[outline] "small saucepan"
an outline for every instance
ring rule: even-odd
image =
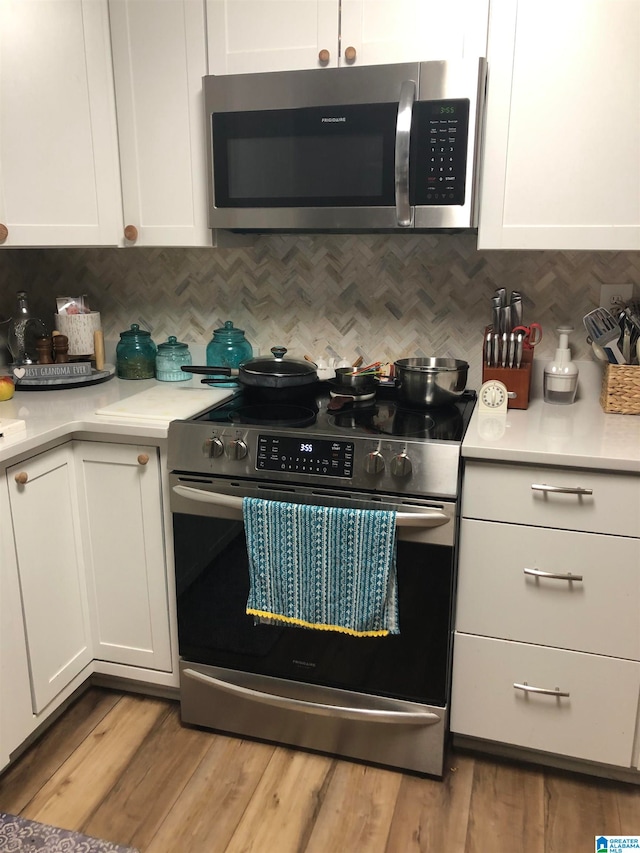
[[[335,379],[330,381],[331,389],[330,393],[332,398],[327,407],[329,411],[337,411],[352,403],[374,399],[378,385],[378,381],[374,373],[358,372],[356,368],[349,367],[336,369]]]
[[[261,356],[247,360],[237,368],[213,365],[201,366],[188,366],[186,372],[211,376],[236,378],[244,393],[258,402],[287,402],[304,397],[309,397],[314,393],[318,380],[316,366],[313,362],[285,358],[286,348],[274,346],[271,350],[272,356]],[[208,378],[201,380],[207,384],[215,385],[227,382],[226,378]]]

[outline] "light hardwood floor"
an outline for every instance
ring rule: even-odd
[[[206,853],[252,851],[263,853],[476,853],[592,853],[595,835],[640,834],[640,787],[450,751],[444,782],[220,735],[180,726],[178,704],[168,700],[130,695],[93,687],[77,700],[42,738],[0,777],[0,810],[136,847],[143,853]]]

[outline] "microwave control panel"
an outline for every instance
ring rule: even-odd
[[[410,203],[414,205],[463,205],[465,201],[466,166],[470,103],[468,99],[453,99],[449,100],[419,101],[414,104],[410,168],[412,173]]]

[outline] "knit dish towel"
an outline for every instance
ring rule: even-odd
[[[352,635],[373,637],[399,633],[396,562],[396,512],[383,510],[367,510],[305,505],[254,498],[243,498],[243,512],[249,562],[250,588],[246,613],[278,624],[341,632]]]

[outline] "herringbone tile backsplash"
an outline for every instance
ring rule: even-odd
[[[568,321],[576,327],[571,342],[575,359],[590,358],[581,317],[598,304],[601,283],[634,283],[640,294],[640,252],[476,251],[476,235],[279,235],[258,237],[252,246],[242,249],[101,249],[2,250],[0,254],[0,316],[12,313],[17,289],[28,290],[34,309],[51,324],[57,295],[88,294],[92,308],[100,311],[105,338],[114,340],[134,322],[149,330],[157,344],[172,334],[189,343],[207,344],[214,329],[229,319],[245,331],[257,354],[282,344],[298,355],[306,353],[315,358],[333,356],[389,361],[406,356],[452,356],[470,361],[469,386],[480,384],[482,330],[490,318],[489,299],[498,286],[523,292],[526,321],[540,321],[546,334],[537,355],[550,358],[556,343],[555,326]]]

